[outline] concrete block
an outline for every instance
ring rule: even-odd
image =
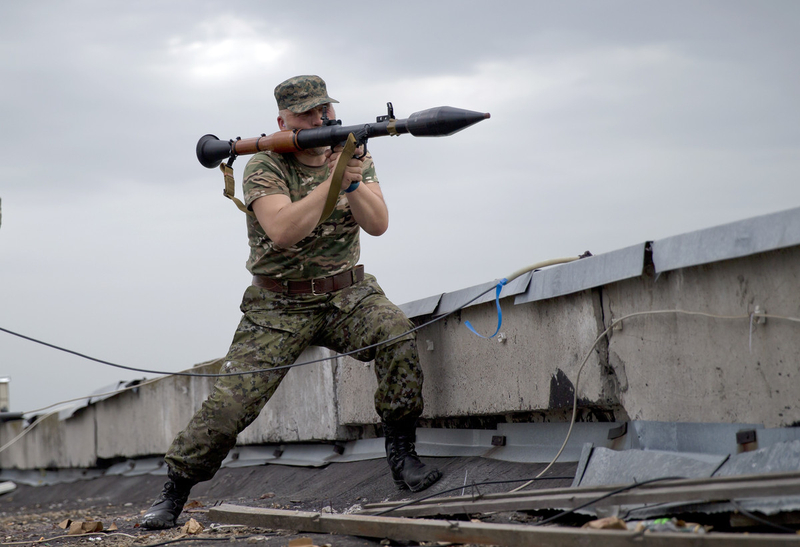
[[[800,359],[800,340],[797,323],[768,317],[764,324],[750,320],[749,316],[757,307],[769,314],[800,317],[800,246],[662,273],[657,277],[644,277],[611,285],[603,290],[607,324],[630,313],[664,310],[693,311],[732,317],[718,318],[669,312],[626,319],[621,328],[610,333],[609,363],[621,380],[620,399],[632,420],[695,422],[759,423],[769,427],[786,426],[800,421],[800,388],[798,366]]]
[[[338,425],[337,410],[335,402],[334,375],[335,361],[326,361],[290,369],[278,388],[257,419],[238,436],[238,444],[312,441],[313,440],[333,440],[337,439]],[[319,347],[310,347],[298,357],[297,363],[335,356],[330,350]]]
[[[418,343],[425,380],[423,391],[425,402],[424,418],[505,414],[532,411],[544,411],[571,407],[574,385],[580,364],[602,330],[601,305],[597,291],[584,291],[577,294],[516,306],[511,298],[501,299],[504,321],[501,330],[504,340],[479,338],[463,325],[468,320],[481,333],[491,334],[498,323],[494,301],[467,308],[418,332]],[[372,395],[377,385],[372,367],[348,359],[338,373],[337,388],[340,420],[344,424],[374,423],[378,420],[372,407]],[[597,350],[592,350],[581,375],[578,390],[580,403],[611,408],[616,401],[613,383],[609,383],[604,365],[605,347],[604,341]]]
[[[97,409],[97,454],[99,458],[134,457],[165,453],[175,437],[189,422],[213,389],[215,378],[177,376],[169,376],[141,386],[136,389],[105,400],[94,405]],[[332,363],[326,362],[291,369],[258,418],[239,435],[238,444],[253,444],[273,442],[295,442],[317,440],[332,440],[336,438],[337,424],[334,399]],[[185,371],[197,373],[218,373],[225,359],[218,359]],[[297,361],[301,362],[331,356],[332,352],[322,348],[309,348]]]
[[[13,468],[19,469],[24,468],[25,458],[24,446],[22,442],[16,441],[0,453],[0,468],[8,469]],[[17,420],[0,423],[0,446],[4,446],[18,436],[23,431],[26,422],[22,420]]]
[[[48,416],[11,446],[0,454],[0,465],[4,468],[31,469],[85,467],[95,466],[96,456],[94,437],[94,408],[88,407],[77,412],[68,420],[60,420],[57,413]],[[23,431],[23,422],[17,421],[2,424],[0,440],[4,444],[10,441]]]
[[[97,454],[99,458],[134,457],[165,453],[177,433],[183,429],[210,392],[214,379],[202,377],[171,376],[153,380],[134,389],[96,403],[93,407],[97,409]],[[220,359],[191,368],[184,372],[201,373],[217,373],[222,363]]]
[[[377,380],[375,374],[373,362],[361,362],[350,357],[340,358],[339,365],[336,370],[335,381],[336,398],[338,419],[342,425],[378,424],[380,420],[374,408],[374,394],[377,388]]]

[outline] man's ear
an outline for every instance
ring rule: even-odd
[[[277,118],[277,120],[278,126],[280,130],[287,130],[286,125],[282,117],[279,115]]]

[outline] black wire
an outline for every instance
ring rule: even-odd
[[[637,483],[625,486],[615,490],[593,499],[583,504],[568,510],[564,511],[542,521],[535,523],[534,526],[540,526],[554,521],[565,516],[573,513],[585,507],[593,505],[598,502],[619,493],[634,489],[642,486],[648,484],[661,481],[684,479],[686,477],[662,477],[660,478],[652,479]]]
[[[760,517],[749,511],[744,509],[739,503],[734,500],[729,500],[732,505],[736,508],[736,510],[749,518],[755,521],[768,526],[787,533],[795,534],[798,532],[796,530],[771,522],[764,518]]]
[[[669,501],[671,502],[663,502],[648,504],[646,504],[640,507],[632,507],[626,511],[624,517],[620,517],[624,520],[628,520],[632,513],[642,511],[654,509],[661,507],[665,507],[673,505],[675,502]]]
[[[541,477],[529,479],[528,478],[508,480],[491,481],[487,481],[465,485],[437,492],[433,494],[395,506],[374,514],[371,516],[381,516],[393,511],[423,502],[432,498],[451,492],[465,489],[467,486],[471,487],[498,484],[505,484],[519,482],[539,481],[550,480],[571,480],[575,478],[574,476],[550,476],[548,477]]]
[[[475,301],[496,288],[496,284],[464,304],[444,314],[394,337],[345,353],[339,353],[335,356],[323,358],[264,369],[258,369],[240,372],[222,373],[203,373],[169,372],[137,368],[118,364],[93,357],[30,337],[15,332],[0,326],[0,331],[35,343],[105,365],[126,370],[159,375],[174,376],[209,377],[214,378],[232,376],[242,376],[286,369],[328,361],[341,357],[348,356],[388,344],[437,322],[465,308]]]

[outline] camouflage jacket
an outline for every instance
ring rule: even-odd
[[[297,280],[314,278],[337,274],[356,265],[360,254],[359,227],[351,213],[347,199],[343,192],[331,216],[313,230],[311,234],[290,248],[281,248],[270,239],[256,219],[248,215],[247,224],[250,253],[246,268],[252,273],[278,279]],[[243,187],[246,206],[251,209],[252,202],[261,197],[276,194],[286,194],[294,202],[303,198],[327,178],[329,174],[328,166],[312,167],[301,164],[292,154],[281,154],[270,152],[261,152],[254,155],[248,162],[244,172]],[[378,183],[372,158],[368,155],[363,168],[363,183]]]

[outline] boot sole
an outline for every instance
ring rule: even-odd
[[[418,484],[413,486],[400,479],[395,479],[394,481],[397,487],[402,490],[407,489],[413,492],[418,492],[426,489],[434,484],[442,477],[442,473],[437,469],[430,473]]]
[[[163,518],[156,516],[152,516],[148,519],[146,515],[142,520],[141,527],[151,530],[159,530],[171,528],[175,527],[177,524],[177,518],[171,520],[167,520]]]

